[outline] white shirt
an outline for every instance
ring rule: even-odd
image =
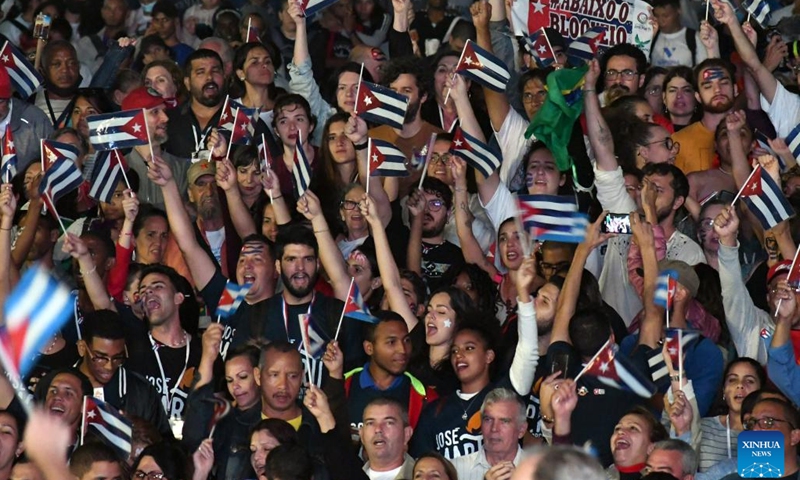
[[[381,472],[376,471],[370,468],[367,470],[367,474],[371,480],[394,480],[400,472],[402,465],[395,469],[387,471]]]
[[[217,262],[221,262],[222,251],[222,247],[225,240],[225,231],[224,227],[220,229],[215,231],[206,231],[205,234],[212,252]]]
[[[651,57],[651,65],[658,66],[667,68],[672,66],[685,65],[691,66],[696,64],[686,41],[686,29],[685,27],[674,33],[661,33],[658,37],[652,50]],[[707,58],[707,53],[701,41],[699,32],[695,32],[696,56],[697,63],[701,62]]]
[[[451,461],[457,472],[459,480],[483,480],[486,473],[491,467],[485,455],[485,451],[483,448],[478,451],[468,455],[458,457]],[[512,462],[515,467],[518,466],[522,456],[522,450],[518,445],[516,454]]]
[[[775,128],[778,137],[785,138],[800,121],[800,96],[790,92],[778,81],[777,86],[772,103],[769,103],[763,95],[760,96],[760,101],[761,107],[768,115]]]

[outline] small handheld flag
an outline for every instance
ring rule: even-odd
[[[668,310],[671,309],[677,285],[676,279],[678,274],[673,270],[663,270],[658,276],[657,280],[654,303]]]
[[[358,88],[358,92],[355,109],[357,115],[368,121],[400,129],[403,125],[409,101],[408,97],[381,86],[369,82],[361,81]]]
[[[800,123],[792,129],[792,131],[786,136],[785,142],[789,148],[793,155],[796,160],[800,163]]]
[[[228,280],[224,291],[218,303],[216,310],[218,317],[223,318],[228,318],[234,314],[244,299],[252,285],[253,284],[248,283],[241,285],[236,284]]]
[[[370,139],[368,154],[370,176],[387,177],[387,176],[400,177],[405,177],[410,175],[405,165],[406,159],[404,154],[393,144],[386,141],[375,139]]]
[[[42,140],[42,170],[45,172],[50,169],[51,165],[60,159],[64,159],[73,163],[77,162],[79,152],[77,148],[70,144],[48,140]]]
[[[145,114],[143,109],[125,111],[94,115],[87,117],[87,121],[89,128],[90,144],[98,151],[110,150],[115,148],[122,149],[145,145],[149,143],[147,132]]]
[[[311,168],[302,143],[302,138],[298,135],[295,148],[294,163],[292,172],[295,188],[298,198],[304,195],[310,184],[311,178]]]
[[[488,88],[495,91],[502,92],[506,90],[510,77],[510,73],[507,67],[502,60],[477,45],[468,39],[464,47],[459,63],[456,68],[456,73],[463,75]]]
[[[540,195],[519,195],[518,202],[525,228],[531,233],[532,237],[541,240],[549,240],[570,243],[581,243],[585,238],[588,225],[588,215],[577,212],[577,207],[572,197],[566,196]]]
[[[615,389],[630,391],[644,398],[651,398],[656,391],[656,386],[639,372],[624,355],[619,352],[619,347],[609,339],[586,365],[582,371],[574,378],[576,383],[581,376],[585,374],[595,377],[601,382]]]
[[[550,26],[550,2],[547,0],[512,0],[511,17],[515,36],[524,36],[541,28]]]
[[[209,424],[209,438],[212,438],[219,421],[232,412],[232,405],[230,401],[217,394],[208,399],[208,401],[213,403],[213,412]]]
[[[761,165],[757,165],[734,199],[732,205],[741,196],[752,213],[757,217],[763,228],[767,230],[794,216],[795,212],[781,190],[772,178],[764,170]]]
[[[116,188],[120,181],[124,181],[124,170],[128,168],[125,161],[119,150],[115,150],[98,152],[91,178],[91,188],[89,194],[90,197],[100,202],[111,203]]]
[[[606,29],[598,26],[589,29],[580,37],[571,42],[566,52],[569,63],[574,66],[580,66],[589,61],[597,57],[598,50],[601,42],[605,39]]]
[[[700,339],[700,333],[694,330],[671,328],[667,328],[665,334],[666,349],[670,357],[672,365],[681,365],[682,361],[682,352],[686,350],[689,346]],[[654,382],[658,383],[663,378],[668,377],[668,371],[663,353],[661,349],[655,349],[648,360],[651,376]]]
[[[44,82],[42,75],[36,69],[28,60],[26,56],[12,44],[6,41],[0,53],[0,62],[6,69],[14,88],[24,100],[28,98],[39,89]]]
[[[67,159],[61,158],[56,160],[44,174],[39,189],[40,195],[47,195],[50,201],[55,202],[66,194],[78,188],[83,181],[82,176],[75,163]]]
[[[771,8],[766,0],[752,0],[744,7],[748,13],[748,17],[751,15],[757,21],[759,25],[765,26],[771,15]]]
[[[484,179],[490,177],[501,165],[500,153],[493,149],[486,144],[464,131],[459,127],[456,131],[450,147],[450,152],[463,158],[471,166],[483,175]]]
[[[11,179],[17,174],[17,164],[18,162],[10,122],[6,127],[2,145],[2,160],[0,163],[0,179],[5,183],[10,183]]]
[[[541,68],[545,68],[554,64],[556,60],[555,53],[551,45],[544,29],[540,29],[529,36],[525,38],[526,47],[534,58],[537,64]]]
[[[104,443],[117,451],[122,459],[131,455],[132,433],[132,423],[124,417],[113,407],[94,397],[84,396],[81,432],[81,443],[83,445],[86,435],[93,434]]]
[[[338,2],[335,0],[301,0],[302,4],[303,13],[306,18],[310,18],[312,17],[322,10]]]

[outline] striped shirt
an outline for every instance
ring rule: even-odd
[[[718,462],[728,458],[728,428],[724,425],[720,419],[721,417],[716,416],[714,417],[706,417],[700,420],[701,437],[698,451],[700,464],[699,469],[702,472],[707,470]],[[737,459],[737,440],[740,430],[730,430],[730,454],[732,459]]]

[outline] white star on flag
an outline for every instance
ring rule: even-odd
[[[373,154],[372,159],[372,161],[377,163],[378,162],[378,158],[377,154]]]
[[[540,54],[544,54],[546,52],[547,48],[543,45],[541,45],[538,49],[538,50]]]
[[[8,143],[7,141],[7,148],[12,149],[14,149],[14,143],[13,141],[9,141]]]
[[[226,120],[228,115],[226,114],[228,113],[223,113],[221,116],[221,120]]]
[[[371,97],[367,96],[366,98],[365,96],[364,103],[366,105],[371,105],[372,101]]]
[[[90,410],[87,414],[87,417],[90,418],[90,419],[95,417],[95,412],[94,410]]]
[[[676,355],[678,353],[676,348],[674,347],[667,348],[670,355]]]
[[[9,61],[9,57],[7,55],[3,55],[2,59],[3,63],[8,63]]]
[[[472,65],[472,64],[474,61],[468,56],[466,56],[464,60],[464,64],[465,63],[468,65]]]
[[[600,370],[602,373],[606,373],[608,371],[609,367],[609,366],[608,362],[604,362],[606,361],[602,362],[601,361]]]
[[[133,128],[134,132],[139,133],[141,129],[141,125],[137,124],[134,124],[132,128]]]
[[[532,3],[533,8],[534,6],[535,13],[544,13],[544,5],[540,0],[536,0],[538,1]]]
[[[452,142],[458,147],[462,147],[461,146],[463,142],[461,140],[457,139]]]

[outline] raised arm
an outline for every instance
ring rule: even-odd
[[[604,234],[600,232],[600,227],[608,212],[604,211],[593,224],[589,225],[585,240],[578,245],[559,297],[551,337],[551,344],[558,341],[566,342],[571,344],[568,327],[571,319],[575,312],[577,300],[580,292],[581,281],[587,259],[593,250],[613,236],[613,234]]]
[[[488,2],[484,0],[480,0],[472,4],[470,8],[470,13],[476,29],[476,43],[482,48],[492,53],[492,45],[490,27],[490,23],[493,12],[493,6]],[[483,90],[486,102],[487,111],[491,124],[495,131],[499,130],[503,123],[511,108],[507,97],[504,92],[496,92],[484,86]]]
[[[244,238],[256,232],[256,227],[252,217],[246,205],[242,199],[238,184],[234,167],[229,160],[224,159],[216,162],[216,172],[215,176],[216,184],[224,191],[230,216],[235,229],[240,238]]]
[[[96,310],[117,310],[110,297],[102,280],[95,270],[97,270],[91,255],[85,243],[77,236],[68,232],[62,248],[64,252],[69,254],[78,261],[79,268],[88,296]]]
[[[368,158],[366,149],[355,149],[359,179],[364,186],[369,182],[369,190],[375,206],[384,228],[386,227],[391,219],[392,215],[390,202],[397,197],[399,184],[397,177],[386,177],[382,183],[381,177],[370,177],[367,173]],[[365,120],[352,114],[345,126],[345,134],[354,146],[363,146],[367,141],[367,126]],[[393,191],[391,197],[386,189]]]
[[[291,212],[281,192],[279,178],[271,169],[267,169],[262,176],[261,181],[264,191],[270,198],[274,213],[277,225],[284,225],[291,222]]]
[[[410,231],[409,242],[407,250],[407,269],[421,275],[422,273],[421,265],[422,261],[422,224],[426,201],[424,196],[420,190],[413,190],[409,195],[407,203],[410,221]]]
[[[38,173],[31,181],[26,190],[26,195],[29,200],[29,206],[28,211],[20,227],[21,232],[16,241],[11,254],[12,268],[19,271],[26,260],[34,241],[39,220],[43,207],[43,202],[39,194],[38,189],[42,177],[42,173]]]
[[[378,266],[381,273],[381,282],[389,304],[389,309],[401,315],[404,319],[410,332],[416,326],[419,320],[414,312],[410,308],[403,292],[399,270],[392,254],[387,236],[370,197],[365,194],[359,205],[362,214],[370,225],[371,235],[374,241]]]
[[[742,110],[734,111],[727,115],[725,119],[728,134],[733,177],[738,189],[742,186],[752,171],[752,168],[746,157],[745,146],[742,141],[740,135],[733,135],[729,132],[739,132],[746,124],[746,116]]]
[[[171,231],[183,255],[197,288],[202,291],[214,275],[216,268],[213,262],[205,251],[199,244],[194,234],[192,225],[181,198],[177,185],[168,165],[160,158],[156,156],[151,160],[147,174],[149,179],[161,188]]]
[[[700,26],[700,37],[707,54],[707,58],[720,58],[719,43],[719,36],[717,30],[706,21],[702,19]]]
[[[519,295],[518,310],[519,315],[518,328],[518,340],[509,373],[511,383],[517,393],[524,396],[530,393],[539,359],[538,344],[538,332],[536,320],[536,314],[532,299],[528,293],[527,301],[523,302],[522,298],[528,291],[535,278],[535,259],[531,257],[526,257],[516,275],[517,290]]]
[[[11,231],[17,203],[12,188],[11,184],[3,184],[0,187],[0,269],[2,269],[0,276],[0,304],[5,304],[5,300],[10,292],[11,286],[10,270],[11,258]]]
[[[589,69],[586,74],[583,89],[584,104],[588,134],[591,146],[595,154],[597,170],[612,171],[618,169],[618,163],[615,156],[613,140],[609,127],[602,115],[596,86],[600,73],[599,62],[595,59],[589,63]]]
[[[499,273],[493,263],[489,261],[473,233],[472,226],[474,217],[469,208],[469,195],[467,191],[466,171],[467,167],[466,162],[458,156],[453,156],[450,165],[455,182],[454,207],[457,233],[465,261],[476,265],[493,277]]]
[[[639,344],[645,345],[656,349],[661,338],[661,324],[662,310],[657,307],[654,302],[654,295],[658,272],[655,239],[653,231],[653,225],[640,217],[633,211],[630,215],[630,221],[634,239],[638,246],[641,253],[644,274],[643,297],[643,303],[645,315],[640,328]]]
[[[331,282],[336,296],[339,300],[346,301],[348,297],[351,278],[348,273],[346,265],[341,252],[332,236],[322,211],[318,197],[311,190],[307,190],[305,194],[298,200],[297,209],[306,219],[310,220],[318,244],[320,261]]]

